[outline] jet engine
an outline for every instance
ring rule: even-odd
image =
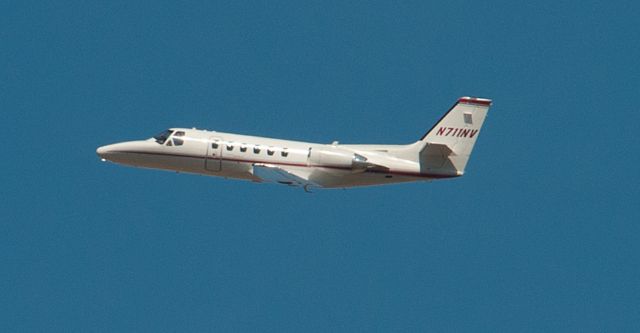
[[[363,171],[369,168],[376,167],[376,165],[367,162],[367,158],[359,154],[335,147],[328,146],[317,149],[311,149],[308,160],[310,165],[323,166],[348,169],[356,171]]]

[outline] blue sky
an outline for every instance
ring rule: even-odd
[[[640,331],[640,251],[637,104],[640,91],[640,5],[633,1],[465,2],[265,2],[235,3],[143,1],[18,1],[0,3],[0,118],[4,131],[0,217],[0,331],[538,331]],[[448,181],[309,193],[290,188],[123,167],[98,161],[95,148],[112,142],[146,138],[168,127],[181,126],[320,142],[367,143],[407,143],[415,141],[462,95],[489,97],[495,101],[463,178]]]

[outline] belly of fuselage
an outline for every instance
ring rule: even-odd
[[[214,171],[207,168],[204,157],[148,153],[123,153],[121,157],[112,157],[114,162],[138,167],[155,169],[219,177],[261,182],[261,179],[254,176],[252,172],[253,164],[248,162],[222,160],[219,169]],[[395,175],[391,176],[377,173],[372,173],[368,172],[355,174],[347,171],[326,170],[326,173],[319,169],[320,174],[331,175],[317,180],[326,188],[342,188],[358,186],[370,186],[394,183],[399,183],[420,180],[413,177],[399,176]],[[210,158],[207,162],[211,162]]]
[[[251,164],[232,161],[221,161],[220,169],[212,170],[207,168],[204,157],[178,155],[156,154],[147,154],[131,153],[127,158],[127,164],[139,167],[172,171],[213,176],[229,178],[253,180],[259,180],[251,174]],[[207,162],[211,162],[210,158]]]

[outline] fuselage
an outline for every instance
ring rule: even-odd
[[[377,185],[458,177],[463,175],[468,161],[491,103],[489,99],[462,96],[417,142],[405,145],[344,145],[337,143],[323,144],[286,140],[194,129],[174,128],[165,131],[147,140],[123,142],[98,148],[97,153],[103,160],[132,166],[167,170],[254,181],[275,183],[305,188],[343,188],[357,186]]]
[[[322,174],[322,188],[338,188],[396,183],[454,177],[455,175],[431,175],[424,172],[418,162],[397,157],[409,146],[405,145],[359,145],[323,144],[284,140],[203,130],[180,128],[173,128],[147,140],[122,142],[97,148],[97,153],[102,159],[122,164],[146,168],[159,169],[260,182],[265,181],[255,175],[254,169],[255,165],[264,165],[287,169],[293,173],[306,175],[312,179],[314,174]],[[367,161],[358,165],[360,157]]]

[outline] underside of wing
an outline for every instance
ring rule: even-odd
[[[310,179],[310,175],[300,171],[285,167],[267,164],[254,164],[252,172],[254,176],[258,177],[264,182],[276,183],[291,186],[303,187],[307,191],[311,188],[319,188],[323,186],[311,180]]]

